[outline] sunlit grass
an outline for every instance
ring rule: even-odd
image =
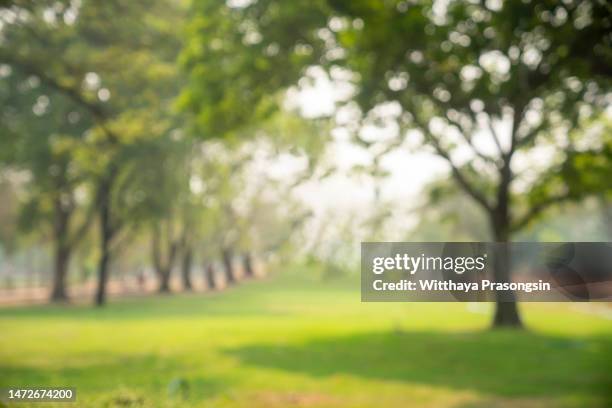
[[[319,283],[286,278],[248,282],[223,293],[180,295],[115,301],[102,310],[89,307],[34,307],[0,310],[0,386],[76,386],[80,406],[109,406],[312,407],[427,406],[457,407],[488,406],[607,406],[612,373],[612,320],[604,314],[596,314],[570,305],[534,304],[522,306],[529,331],[489,331],[490,305],[393,303],[363,304],[354,286],[343,282]]]

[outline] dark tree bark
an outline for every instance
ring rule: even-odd
[[[226,248],[222,250],[222,256],[225,274],[227,285],[232,284],[236,282],[235,274],[232,262],[232,253],[230,249]]]
[[[492,215],[491,223],[493,227],[493,233],[497,243],[504,244],[496,254],[494,262],[494,275],[495,281],[503,283],[511,281],[510,273],[511,269],[511,261],[509,252],[510,222],[506,206],[501,205]],[[514,299],[514,293],[508,293],[496,292],[497,299],[495,305],[495,311],[493,321],[493,327],[501,327],[522,328],[522,323],[516,302],[509,299]]]
[[[66,287],[70,261],[72,257],[73,251],[87,231],[92,220],[94,219],[93,214],[87,214],[84,222],[77,228],[71,231],[71,221],[74,210],[74,204],[71,197],[68,204],[64,204],[62,199],[58,195],[54,205],[55,216],[53,232],[53,239],[55,244],[52,289],[50,299],[53,302],[60,302],[67,301],[68,297]]]
[[[98,282],[97,286],[95,302],[97,306],[103,306],[106,302],[107,287],[108,275],[108,267],[110,259],[110,255],[108,249],[104,249],[98,264]],[[106,246],[103,243],[102,246]]]
[[[154,267],[159,280],[158,293],[170,293],[170,279],[178,248],[178,242],[174,241],[170,235],[170,228],[166,231],[167,251],[167,255],[164,260],[161,242],[161,230],[157,226],[152,235],[152,254]]]
[[[244,271],[246,278],[250,278],[254,277],[254,271],[252,265],[252,258],[250,252],[246,251],[245,253],[244,251],[242,258]]]
[[[53,302],[63,302],[68,300],[68,296],[66,290],[66,279],[71,253],[70,248],[65,246],[59,241],[56,246],[54,257],[53,284],[50,299]]]
[[[186,248],[183,254],[182,265],[182,279],[183,289],[189,291],[193,288],[191,279],[192,259],[193,257],[191,248]]]
[[[55,216],[53,228],[53,236],[55,244],[53,276],[52,289],[50,297],[50,302],[63,302],[68,300],[66,288],[66,281],[72,250],[68,235],[69,233],[69,222],[72,214],[71,210],[65,208],[59,195],[55,200],[54,207]]]
[[[109,197],[104,197],[99,209],[100,227],[100,250],[101,254],[98,265],[98,280],[95,301],[96,306],[102,306],[106,303],[106,299],[108,276],[108,267],[111,256],[110,251],[110,246],[114,233],[111,221],[110,206]]]
[[[170,291],[170,282],[171,270],[170,268],[166,268],[158,271],[158,275],[160,279],[159,283],[158,292],[161,293],[169,293]]]
[[[217,289],[215,277],[215,269],[213,264],[208,264],[205,268],[205,278],[208,290],[209,290],[213,291]]]

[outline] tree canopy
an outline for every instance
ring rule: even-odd
[[[610,134],[599,129],[591,138],[585,129],[609,107],[612,69],[611,5],[600,1],[531,2],[505,1],[469,2],[325,0],[307,2],[241,1],[228,3],[204,0],[193,3],[194,14],[182,60],[190,72],[190,85],[183,94],[182,106],[193,113],[204,134],[237,132],[281,105],[283,92],[302,81],[313,66],[323,67],[333,80],[347,79],[355,88],[347,103],[357,107],[361,123],[383,121],[383,111],[400,129],[390,148],[400,147],[405,137],[421,139],[423,145],[445,160],[457,185],[487,213],[493,240],[508,241],[512,233],[526,225],[550,205],[611,189],[608,182],[591,174],[587,184],[577,175],[591,173],[590,165],[609,173],[612,161],[607,147]],[[501,324],[519,324],[518,315],[512,304],[499,306],[495,321]],[[508,280],[507,273],[501,272],[497,279]],[[376,142],[361,140],[367,146]]]

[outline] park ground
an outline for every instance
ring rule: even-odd
[[[527,331],[489,331],[490,304],[442,303],[361,303],[357,286],[344,281],[318,282],[286,276],[247,282],[222,292],[185,294],[116,300],[101,310],[86,305],[13,307],[0,309],[0,386],[71,386],[77,389],[77,403],[48,404],[44,406],[89,407],[452,407],[612,407],[612,309],[609,304],[521,304]]]

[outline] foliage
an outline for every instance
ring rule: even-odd
[[[349,76],[356,87],[352,100],[358,103],[366,123],[379,121],[382,106],[400,107],[394,119],[401,129],[416,129],[427,146],[447,161],[458,185],[490,215],[492,226],[498,239],[507,239],[509,233],[522,227],[549,205],[595,192],[605,185],[583,184],[579,195],[572,177],[562,180],[562,187],[538,196],[542,189],[523,199],[529,188],[518,191],[513,186],[515,179],[525,183],[543,170],[534,165],[514,174],[513,158],[525,156],[536,147],[545,146],[554,149],[552,164],[573,160],[565,153],[569,140],[563,135],[574,134],[585,121],[598,115],[607,104],[611,62],[609,30],[611,22],[609,5],[602,2],[484,2],[453,1],[448,3],[392,1],[324,1],[281,3],[263,0],[232,4],[204,0],[193,3],[195,12],[183,58],[191,73],[191,84],[184,94],[184,104],[198,115],[199,123],[207,132],[236,131],[270,109],[270,97],[306,78],[309,67],[325,66],[332,78]],[[591,151],[592,145],[582,147],[584,152]],[[603,165],[610,168],[609,159]]]

